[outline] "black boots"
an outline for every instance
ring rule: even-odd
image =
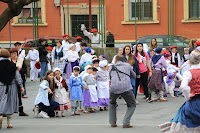
[[[19,116],[29,116],[29,115],[23,112],[23,106],[22,106],[20,107],[19,108]]]

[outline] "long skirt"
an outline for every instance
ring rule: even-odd
[[[10,115],[14,113],[17,113],[18,111],[19,103],[18,94],[17,85],[14,83],[10,85],[9,84],[9,88],[7,94],[6,93],[6,88],[8,87],[4,86],[0,81],[0,115]]]
[[[84,89],[83,92],[83,106],[86,107],[94,107],[98,106],[98,102],[91,102],[91,98],[89,89]]]
[[[75,62],[68,62],[68,64],[67,64],[65,69],[66,75],[66,83],[69,83],[70,76],[72,75],[74,65],[75,66],[79,66],[79,63],[77,59]]]
[[[98,81],[97,84],[98,98],[98,103],[100,107],[104,107],[108,106],[109,100],[109,82],[107,81]]]
[[[152,75],[149,80],[148,88],[153,89],[162,90],[163,92],[164,88],[164,83],[162,81],[163,79],[161,78],[163,78],[160,70],[155,70],[155,68],[152,72]]]
[[[58,102],[60,105],[58,109],[56,110],[61,111],[66,110],[70,108],[71,108],[70,99],[69,100],[69,95],[66,91],[65,88],[58,88],[60,89],[55,89],[54,98],[53,96],[54,100],[54,101]]]
[[[65,66],[65,61],[63,59],[60,63],[59,60],[60,59],[55,59],[53,67],[53,71],[55,68],[59,68],[61,71],[62,74]]]
[[[169,122],[159,125],[160,130],[164,133],[199,133],[200,131],[200,95],[196,95],[196,96],[191,99],[193,100],[187,101],[186,101],[178,111],[175,117]]]

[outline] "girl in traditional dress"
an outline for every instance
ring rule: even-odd
[[[54,71],[54,75],[55,87],[54,98],[53,96],[54,100],[54,101],[58,102],[60,105],[60,106],[56,111],[56,117],[59,117],[58,111],[61,111],[61,116],[64,117],[65,117],[64,112],[64,110],[69,110],[67,109],[71,108],[70,100],[69,98],[68,91],[68,87],[66,83],[64,78],[61,77],[61,70],[59,68],[55,68]]]
[[[74,44],[70,44],[69,47],[69,51],[67,51],[68,58],[67,56],[68,63],[65,69],[66,69],[66,82],[68,85],[70,77],[72,74],[74,66],[79,66],[79,62],[78,59],[79,61],[79,56],[77,51],[76,50],[76,45]]]
[[[18,71],[15,64],[10,61],[9,60],[10,53],[5,49],[0,49],[0,74],[1,72],[0,81],[0,121],[0,130],[2,127],[3,116],[6,116],[7,118],[7,128],[13,128],[12,124],[11,123],[13,114],[17,112],[18,112],[18,108],[19,104],[18,99],[18,95],[17,84],[20,88],[20,94],[23,94],[24,90],[22,81],[21,76]]]
[[[79,65],[80,66],[82,70],[84,70],[85,64],[87,61],[92,61],[91,49],[89,47],[85,47],[86,54],[85,52],[81,57]]]
[[[99,58],[100,62],[102,60],[105,60],[106,59],[104,55],[100,55]]]
[[[59,107],[59,103],[54,101],[53,100],[53,94],[55,86],[54,80],[54,76],[53,71],[49,70],[48,70],[42,80],[40,86],[38,93],[38,95],[36,97],[34,105],[38,108],[36,108],[34,109],[35,113],[36,118],[37,117],[39,116],[45,118],[54,117],[55,115],[55,110]]]
[[[174,95],[175,83],[173,79],[176,77],[174,73],[170,73],[170,71],[166,77],[164,77],[164,80],[166,92],[170,94],[172,98],[173,97],[174,99],[175,96]]]
[[[93,76],[92,73],[92,66],[89,65],[85,67],[85,70],[86,72],[83,77],[83,83],[85,87],[83,91],[83,100],[84,112],[82,113],[96,112],[95,106],[96,108],[98,105],[98,97],[96,87],[96,76]]]
[[[171,133],[199,133],[200,131],[200,77],[199,79],[200,71],[200,54],[193,52],[192,52],[190,56],[189,61],[190,66],[191,66],[189,71],[186,71],[183,75],[183,79],[181,84],[181,88],[183,91],[183,93],[187,101],[181,106],[176,115],[171,121],[160,125],[158,126],[160,127],[162,132],[166,133],[170,132]]]
[[[151,60],[151,63],[150,61],[153,70],[152,71],[152,76],[151,76],[149,81],[148,88],[150,88],[152,91],[151,96],[153,101],[157,101],[156,95],[156,91],[159,91],[160,97],[160,101],[168,101],[168,100],[164,98],[164,84],[163,77],[164,79],[164,74],[162,70],[162,68],[168,69],[167,68],[167,63],[163,55],[160,54],[162,50],[162,49],[163,48],[159,47],[155,49],[156,54],[154,54]]]
[[[98,102],[100,107],[100,111],[103,111],[103,109],[106,110],[108,110],[109,94],[109,85],[108,74],[107,67],[108,63],[107,60],[104,60],[100,61],[99,65],[101,69],[101,70],[97,72],[96,78],[97,82],[98,100]]]
[[[73,69],[73,73],[71,77],[70,76],[69,84],[68,88],[70,92],[71,110],[71,114],[72,116],[77,115],[81,115],[78,112],[78,108],[80,105],[80,101],[84,100],[83,99],[83,96],[82,89],[84,86],[82,82],[82,78],[79,75],[80,71],[80,67],[76,66]]]
[[[58,39],[56,45],[58,45],[54,47],[51,54],[52,60],[53,69],[58,68],[62,71],[61,72],[62,74],[65,66],[65,62],[63,57],[65,56],[65,52],[63,52],[64,47],[63,49],[62,44],[63,43],[59,40]]]

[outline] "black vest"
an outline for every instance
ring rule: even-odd
[[[177,67],[178,65],[178,55],[177,57],[178,53],[176,51],[174,58],[175,58],[175,62],[172,62],[172,56],[171,59],[171,64],[174,63],[175,63]]]

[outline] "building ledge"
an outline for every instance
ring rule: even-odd
[[[33,24],[29,23],[25,24],[19,23],[12,23],[12,26],[33,26]],[[43,24],[38,24],[38,26],[48,26],[48,23],[41,23]]]
[[[158,20],[154,20],[156,21],[153,20],[151,21],[137,21],[136,24],[158,24],[160,22]],[[135,21],[124,21],[120,23],[123,24],[125,25],[126,24],[135,24]]]
[[[196,23],[200,22],[200,20],[183,20],[180,22],[185,23]]]

